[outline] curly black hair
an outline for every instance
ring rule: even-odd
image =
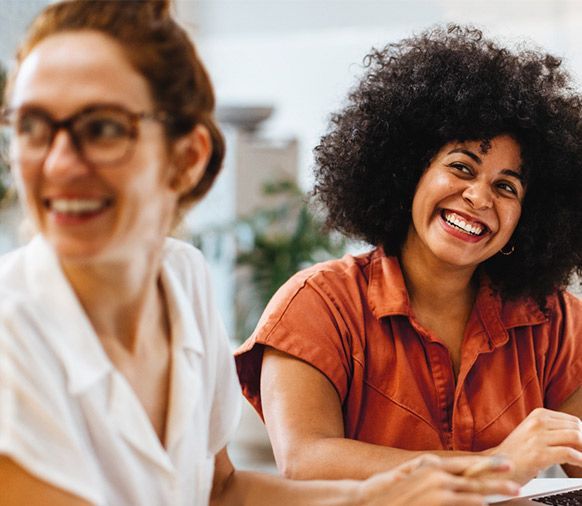
[[[542,303],[549,294],[566,287],[573,273],[582,271],[582,99],[558,58],[535,49],[523,49],[513,52],[484,37],[480,29],[449,25],[432,29],[372,52],[364,58],[365,75],[349,95],[346,107],[331,117],[330,129],[315,149],[315,200],[326,209],[328,225],[352,238],[383,246],[387,254],[399,255],[411,221],[411,206],[417,184],[422,174],[440,148],[450,141],[489,140],[500,134],[510,134],[520,144],[527,189],[520,220],[510,242],[515,245],[514,254],[507,256],[496,254],[481,265],[504,298],[530,296]]]

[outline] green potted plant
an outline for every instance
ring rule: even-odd
[[[238,222],[238,238],[236,307],[237,311],[237,337],[242,340],[250,335],[267,303],[281,285],[300,270],[321,261],[340,256],[345,250],[345,241],[342,237],[323,231],[323,219],[309,208],[306,196],[292,180],[282,180],[264,184],[263,192],[273,203],[257,210],[249,216]],[[248,240],[240,240],[245,236]]]
[[[9,194],[9,182],[8,151],[8,138],[4,130],[0,128],[0,205],[6,201]],[[0,110],[3,106],[4,96],[4,91],[7,77],[5,68],[0,64]]]
[[[205,230],[190,238],[196,246],[205,250],[203,237],[210,236],[216,239],[210,251],[204,251],[208,257],[221,256],[222,250],[228,251],[234,241],[236,253],[234,260],[236,281],[235,300],[235,339],[240,342],[252,333],[267,303],[279,287],[296,272],[315,263],[343,255],[347,241],[337,234],[330,234],[324,230],[322,217],[309,208],[307,198],[294,181],[285,179],[269,182],[263,185],[264,204],[252,213],[230,224]]]

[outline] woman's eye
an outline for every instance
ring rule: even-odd
[[[470,168],[466,165],[462,163],[456,162],[450,164],[450,168],[451,167],[465,174],[472,174],[472,172]]]
[[[504,182],[501,182],[497,185],[502,191],[510,193],[517,196],[518,192],[516,188],[512,185],[508,183]]]
[[[95,119],[85,124],[82,133],[83,138],[88,141],[98,142],[101,141],[109,141],[127,137],[128,135],[128,128],[122,123],[112,119]]]
[[[43,141],[49,137],[50,137],[51,128],[46,119],[40,116],[32,114],[28,114],[21,117],[18,121],[16,127],[17,135],[23,137],[36,141]]]

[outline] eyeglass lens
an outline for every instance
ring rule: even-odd
[[[102,108],[87,111],[83,111],[65,120],[59,122],[55,121],[43,112],[33,110],[16,112],[11,122],[12,138],[12,158],[21,163],[36,163],[42,161],[48,153],[58,130],[63,128],[68,131],[70,139],[83,158],[87,162],[97,165],[106,165],[121,161],[129,152],[137,135],[135,121],[132,114],[122,110]]]

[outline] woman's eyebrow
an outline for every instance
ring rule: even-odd
[[[482,161],[480,157],[473,152],[469,150],[462,148],[456,148],[448,152],[448,154],[459,153],[464,154],[472,159],[477,163],[481,165]],[[524,182],[524,178],[521,173],[511,169],[502,169],[499,173],[518,179],[522,183]]]
[[[482,161],[480,157],[473,152],[469,150],[462,148],[456,148],[448,152],[448,154],[459,153],[465,154],[475,161],[477,163],[482,165]]]
[[[516,178],[517,179],[523,184],[524,180],[524,178],[522,174],[514,170],[508,169],[504,169],[500,171],[500,172],[505,175]]]

